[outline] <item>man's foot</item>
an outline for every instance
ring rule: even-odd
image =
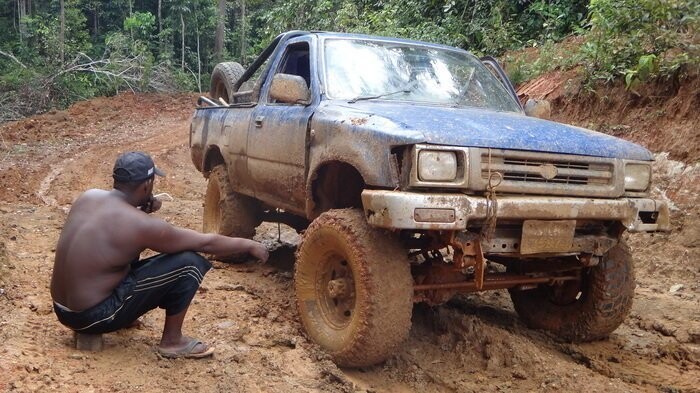
[[[165,346],[162,342],[157,350],[160,355],[167,358],[202,358],[210,356],[215,352],[214,348],[210,347],[199,340],[192,338],[185,337],[183,336],[180,341],[179,345],[169,346],[171,345]]]

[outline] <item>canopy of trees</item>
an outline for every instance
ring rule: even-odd
[[[686,63],[697,64],[700,2],[689,0],[492,0],[189,0],[0,0],[0,105],[6,106],[0,115],[2,121],[54,106],[62,106],[79,99],[126,90],[207,90],[209,74],[216,62],[233,59],[247,65],[274,36],[286,30],[305,29],[356,32],[412,38],[458,46],[480,54],[502,55],[504,51],[559,41],[570,35],[585,35],[586,42],[573,58],[588,66],[590,75],[610,80],[619,77],[638,78],[644,73],[654,73],[664,67],[678,67]],[[671,49],[679,51],[673,63],[664,64],[665,54]]]

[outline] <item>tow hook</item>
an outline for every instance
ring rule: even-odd
[[[454,254],[453,261],[458,269],[465,269],[469,267],[474,267],[474,281],[477,290],[483,289],[485,270],[485,261],[481,247],[481,240],[479,234],[468,232],[453,232],[448,244],[454,247]]]

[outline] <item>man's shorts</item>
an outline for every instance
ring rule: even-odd
[[[110,296],[98,304],[84,311],[74,312],[54,303],[54,310],[61,323],[77,332],[91,334],[107,333],[127,327],[143,314],[157,307],[165,309],[168,316],[178,314],[188,307],[201,283],[204,276],[211,267],[211,263],[195,252],[186,251],[174,254],[161,254],[132,263],[130,271],[123,281],[115,288]]]

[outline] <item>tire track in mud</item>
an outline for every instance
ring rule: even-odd
[[[63,161],[61,164],[56,165],[52,165],[49,172],[44,179],[40,182],[39,187],[36,193],[39,198],[43,201],[45,205],[52,207],[56,207],[61,209],[67,214],[69,210],[69,206],[59,206],[56,198],[48,194],[50,188],[57,177],[61,175],[67,162],[73,160],[71,159]]]
[[[686,359],[676,358],[674,362],[649,356],[639,356],[632,353],[621,351],[617,348],[607,348],[602,350],[563,344],[559,346],[561,352],[567,354],[575,361],[604,376],[611,378],[618,378],[629,383],[642,386],[651,386],[662,391],[700,392],[700,367]]]
[[[453,312],[478,315],[481,320],[495,328],[508,328],[512,334],[536,343],[540,347],[563,354],[571,361],[583,366],[604,377],[618,379],[641,388],[650,387],[664,391],[693,392],[700,391],[700,364],[694,355],[680,346],[680,343],[670,344],[661,343],[649,332],[638,332],[630,317],[607,339],[589,343],[575,344],[563,342],[547,333],[530,329],[518,322],[517,314],[505,308],[494,308],[494,304],[485,304],[459,300],[451,302],[448,307]],[[651,340],[642,346],[633,343],[633,336],[649,335]]]
[[[118,141],[114,140],[103,140],[98,145],[84,148],[76,156],[65,159],[58,164],[51,165],[49,172],[42,180],[37,191],[37,195],[46,205],[61,208],[65,213],[69,210],[71,202],[82,192],[90,188],[101,187],[107,189],[111,188],[111,171],[113,162],[119,153],[130,149],[147,151],[156,159],[160,156],[166,156],[186,143],[187,138],[181,123],[174,122],[170,124],[162,124],[157,127],[146,127],[147,133],[130,135],[127,139]],[[160,133],[156,132],[164,129],[172,132]]]

